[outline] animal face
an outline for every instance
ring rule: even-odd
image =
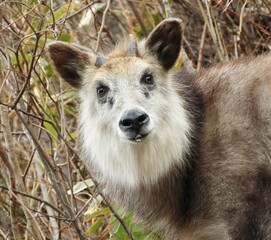
[[[90,91],[92,97],[90,105],[93,113],[92,117],[97,118],[100,123],[99,128],[109,131],[112,136],[117,138],[121,141],[127,141],[131,143],[136,143],[144,139],[151,133],[158,118],[157,116],[162,107],[155,104],[155,99],[163,97],[163,91],[159,91],[159,85],[166,85],[161,72],[158,66],[153,66],[147,62],[135,57],[130,57],[126,58],[113,59],[100,68],[94,74],[90,73],[91,77],[91,81],[87,82],[85,90],[82,96],[83,101],[88,102]]]
[[[133,55],[129,54],[131,46],[129,41],[121,44],[98,64],[96,58],[93,54],[83,51],[81,47],[59,43],[50,44],[49,50],[55,65],[61,76],[68,82],[79,89],[81,100],[79,119],[80,130],[85,162],[89,166],[94,165],[103,180],[133,187],[138,186],[142,183],[152,184],[166,171],[176,164],[182,164],[182,156],[188,149],[188,144],[187,136],[190,130],[190,126],[183,99],[177,93],[181,86],[176,86],[169,70],[174,64],[179,54],[181,38],[180,22],[174,18],[161,23],[150,35],[146,42],[138,46],[133,42]]]

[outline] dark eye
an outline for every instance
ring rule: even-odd
[[[150,86],[154,85],[154,82],[153,75],[149,73],[148,74],[144,74],[141,80],[141,82],[147,84],[148,85],[152,85]]]
[[[101,85],[99,86],[98,86],[96,90],[97,92],[98,97],[101,98],[105,96],[109,90],[110,89],[106,86]]]

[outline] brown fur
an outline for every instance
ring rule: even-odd
[[[183,71],[171,76],[168,71],[176,61],[180,49],[181,35],[180,21],[173,19],[169,19],[160,24],[150,35],[144,46],[138,46],[137,56],[126,57],[129,42],[122,44],[106,57],[107,63],[98,69],[93,66],[93,57],[88,58],[80,49],[60,43],[53,44],[49,49],[52,58],[61,76],[72,85],[76,87],[84,86],[87,90],[87,98],[91,98],[91,107],[89,107],[87,99],[83,96],[84,103],[81,109],[82,133],[89,127],[90,116],[95,117],[104,105],[98,104],[93,89],[95,82],[92,78],[130,78],[134,88],[127,86],[128,93],[121,89],[125,94],[139,100],[140,104],[150,100],[154,91],[159,91],[164,98],[151,103],[158,106],[168,102],[171,95],[177,94],[187,116],[183,121],[189,121],[190,126],[187,138],[189,145],[179,161],[168,159],[173,164],[155,179],[148,182],[142,179],[152,173],[152,169],[144,169],[144,163],[151,160],[139,158],[139,181],[132,185],[107,179],[104,172],[99,168],[98,163],[87,157],[84,160],[89,169],[95,168],[109,196],[131,209],[148,224],[150,228],[165,233],[165,239],[208,240],[271,240],[271,67],[271,54],[238,60],[225,64],[220,64],[192,75]],[[157,82],[153,91],[143,87],[140,91],[134,90],[140,87],[134,68],[140,69],[145,63],[150,64]],[[150,151],[157,140],[147,136],[145,142],[134,145],[133,153],[144,157],[144,151]],[[116,103],[112,92],[103,103],[110,100],[107,110],[121,111],[121,104]],[[102,116],[97,127],[105,135],[112,130]],[[166,107],[161,108],[159,113],[166,126],[171,113]],[[70,51],[77,60],[62,64],[62,58],[71,56]],[[114,142],[115,147],[123,148],[122,143]],[[67,76],[71,69],[74,80]],[[87,143],[89,135],[82,140]],[[107,144],[111,144],[112,139],[107,139]],[[90,111],[90,115],[84,115],[85,111]],[[116,85],[118,80],[112,80]],[[78,61],[78,66],[73,64]],[[173,91],[169,86],[174,86]],[[173,138],[175,133],[171,132]]]

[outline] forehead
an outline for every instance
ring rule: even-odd
[[[137,77],[147,70],[151,71],[152,68],[150,64],[146,61],[137,57],[127,57],[123,58],[117,58],[109,59],[107,63],[100,68],[98,70],[95,75],[95,79],[98,78],[112,78],[126,77],[127,75],[133,77]]]

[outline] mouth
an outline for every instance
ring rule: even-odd
[[[134,137],[127,139],[130,141],[134,143],[139,143],[143,141],[147,136],[149,133],[144,133],[146,134],[135,134],[135,136],[132,136]]]

